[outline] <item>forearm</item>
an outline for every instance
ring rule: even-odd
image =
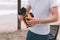
[[[50,23],[58,21],[58,7],[56,6],[52,8],[51,7],[50,11],[52,15],[50,18],[40,19],[38,19],[38,23],[42,23],[40,24],[46,23]]]
[[[55,22],[59,19],[57,18],[51,17],[51,18],[39,19],[38,19],[37,23],[39,24],[43,24]]]

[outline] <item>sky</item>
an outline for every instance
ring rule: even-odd
[[[17,4],[17,0],[0,0],[0,17],[1,15],[12,14],[17,14],[17,6],[18,8]]]
[[[0,10],[16,10],[17,8],[17,0],[0,0]]]

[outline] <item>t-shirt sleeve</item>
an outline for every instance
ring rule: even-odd
[[[57,6],[58,6],[57,0],[50,0],[49,5],[50,3],[50,8]]]
[[[31,2],[30,4],[30,0],[27,1],[27,6],[30,6]]]

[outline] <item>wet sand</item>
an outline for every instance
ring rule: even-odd
[[[0,33],[0,40],[25,40],[27,31],[25,30],[22,31],[18,30],[19,31],[11,32],[4,32]]]
[[[22,30],[24,31],[20,31],[20,40],[26,40],[26,38],[27,30]]]
[[[20,40],[20,31],[18,30],[19,31],[11,32],[6,32],[8,33],[4,32],[0,33],[0,40]]]

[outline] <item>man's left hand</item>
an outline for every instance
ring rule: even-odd
[[[28,20],[26,21],[28,25],[32,27],[32,26],[36,25],[38,20],[35,18],[30,19],[32,20]]]

